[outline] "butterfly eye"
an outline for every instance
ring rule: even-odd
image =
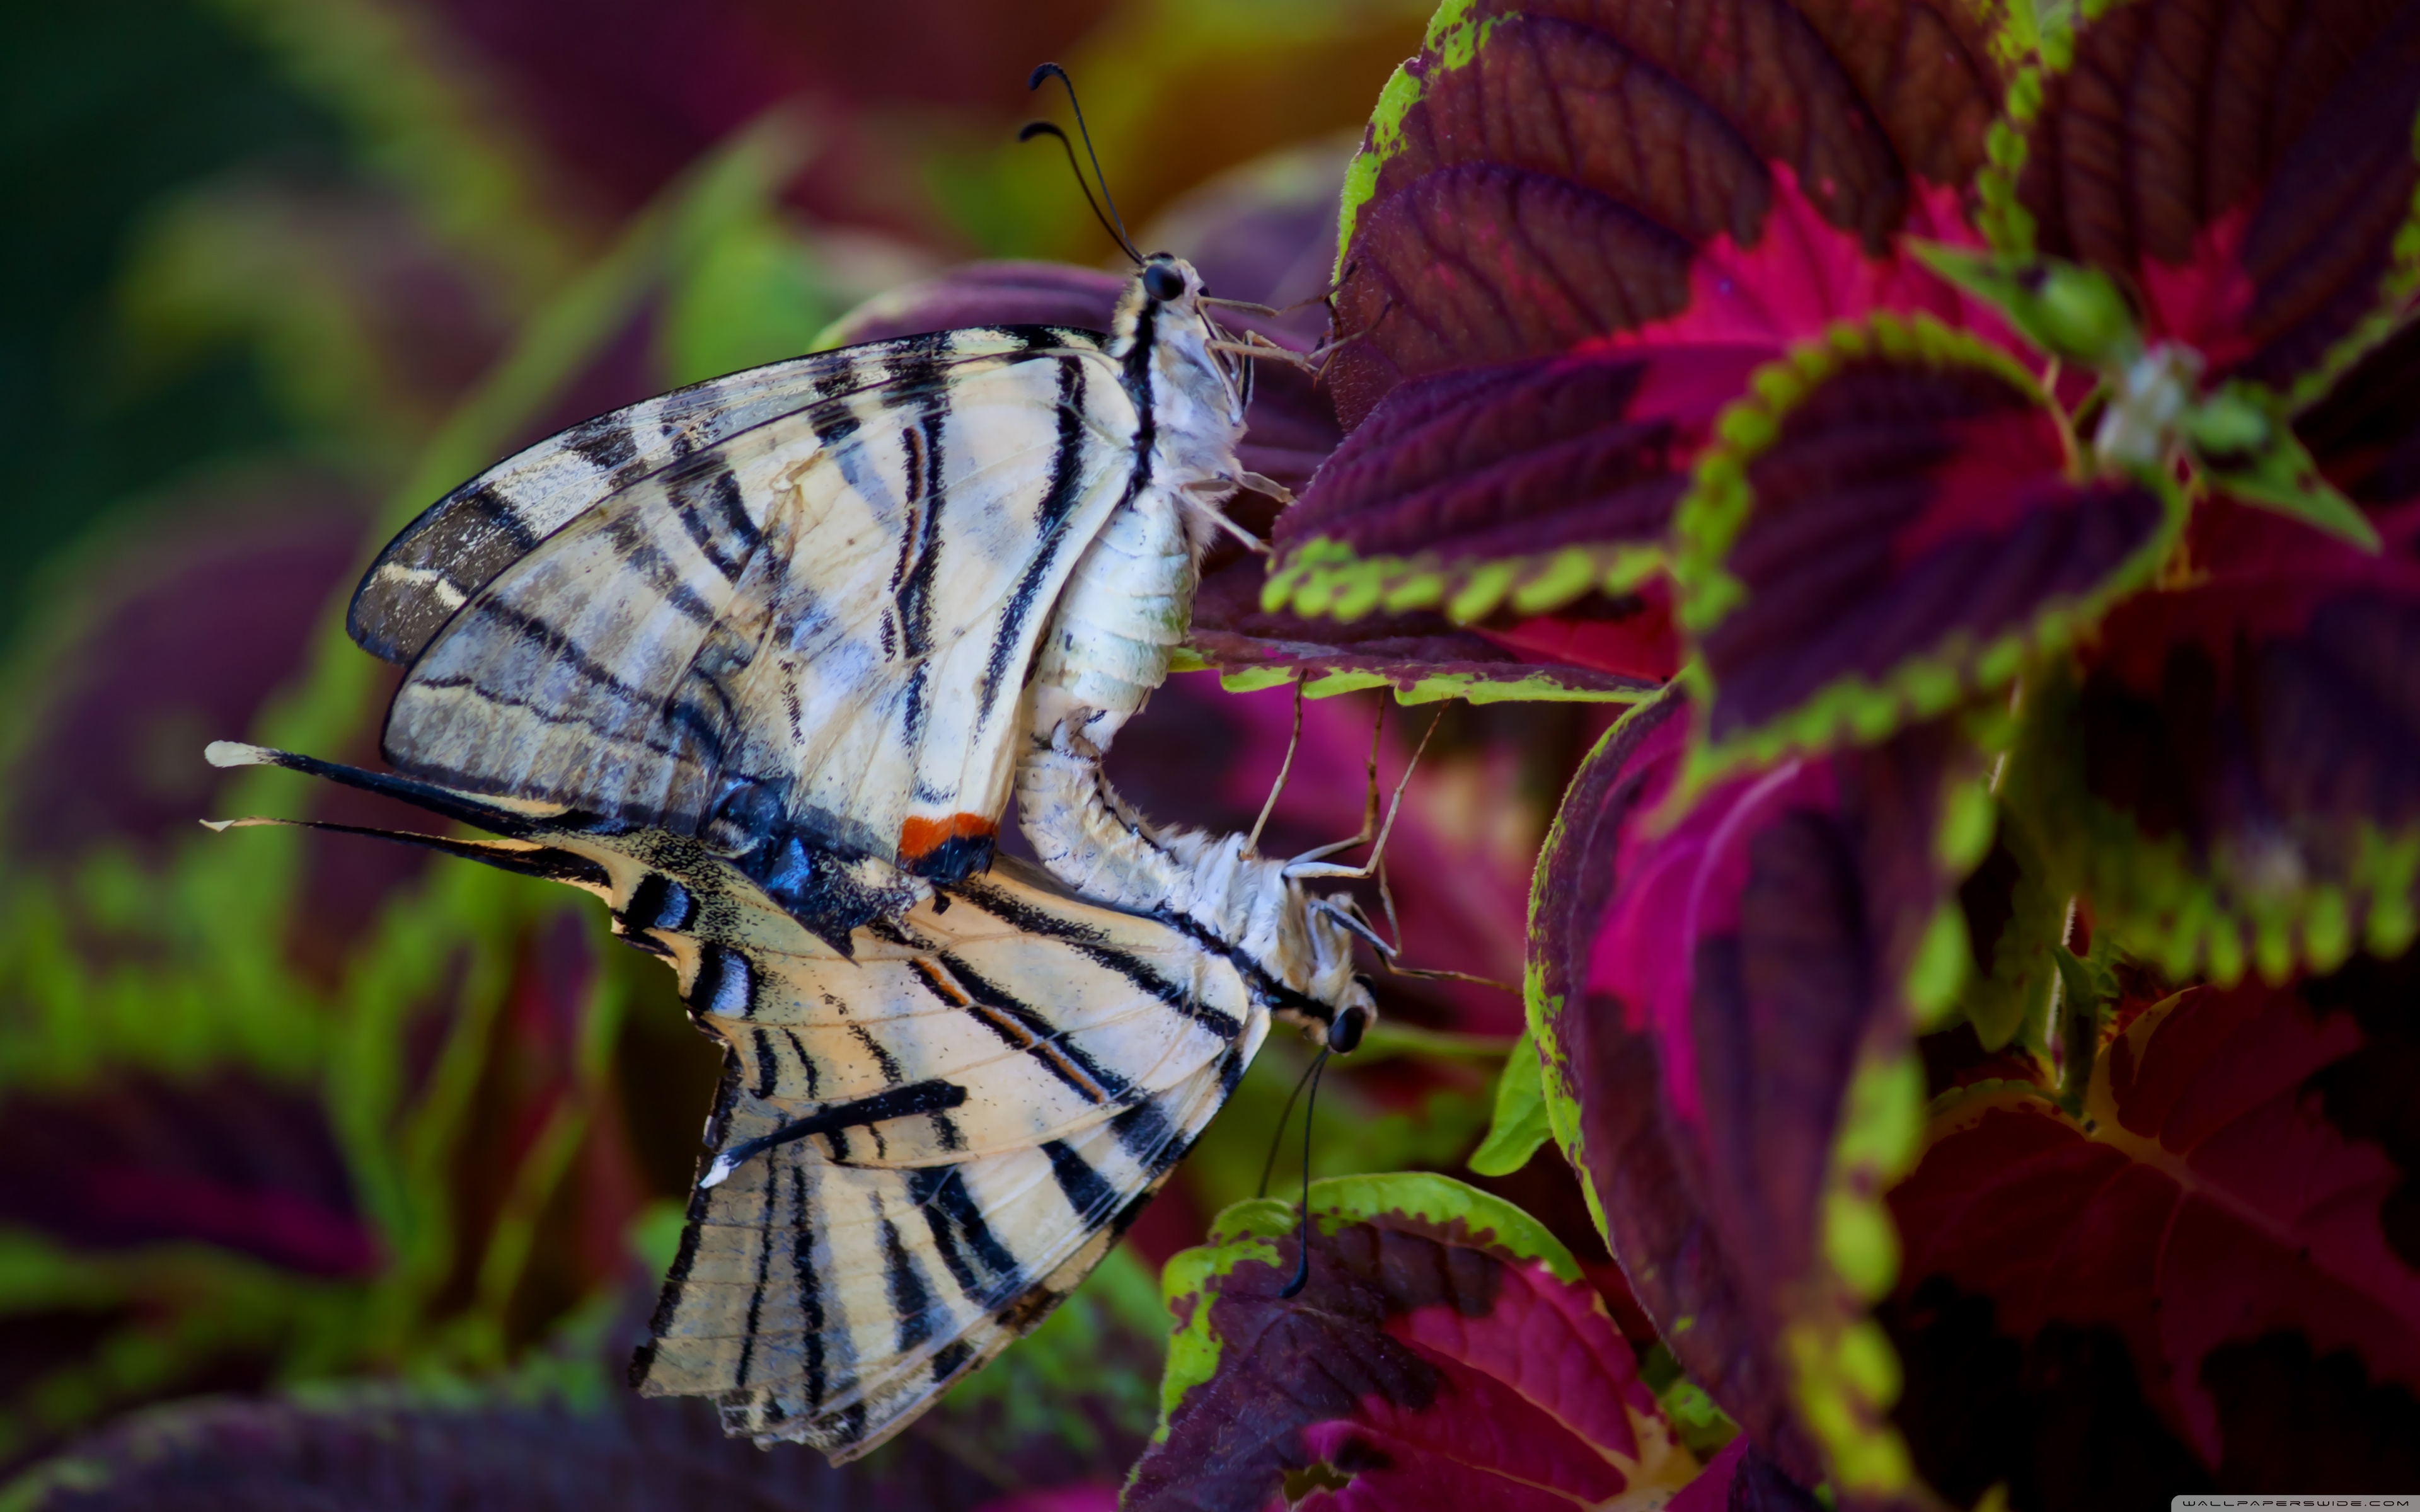
[[[1366,1011],[1357,1005],[1340,1011],[1328,1026],[1326,1038],[1326,1047],[1340,1055],[1352,1053],[1360,1043],[1368,1020]]]
[[[1185,291],[1185,278],[1175,268],[1166,263],[1155,263],[1145,268],[1140,276],[1144,290],[1153,300],[1162,302],[1171,301],[1181,297]]]

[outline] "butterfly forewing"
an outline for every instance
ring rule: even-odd
[[[878,388],[904,355],[932,355],[946,342],[946,355],[970,357],[1042,345],[1080,347],[1098,343],[1094,332],[1057,328],[969,328],[800,357],[703,381],[592,419],[527,448],[454,489],[420,515],[382,550],[357,589],[349,612],[349,631],[359,645],[384,659],[409,665],[469,597],[502,570],[597,502],[696,452],[812,404]]]
[[[1063,584],[1128,484],[1135,417],[1113,366],[1089,335],[1030,328],[956,332],[848,350],[721,381],[729,414],[693,390],[681,445],[602,447],[605,421],[589,423],[459,490],[388,549],[355,602],[356,632],[396,643],[473,577],[487,576],[426,643],[390,714],[384,749],[398,767],[450,786],[535,799],[709,839],[734,852],[793,836],[947,877],[980,867],[1007,792],[1023,677]]]

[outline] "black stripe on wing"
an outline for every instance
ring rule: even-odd
[[[366,652],[400,665],[414,660],[462,605],[504,570],[572,519],[616,493],[763,424],[890,383],[891,355],[904,351],[932,354],[985,338],[1011,361],[1056,347],[1103,347],[1101,333],[1059,327],[982,327],[877,343],[787,361],[694,384],[583,422],[492,466],[435,501],[387,544],[364,576],[348,609],[348,632]]]

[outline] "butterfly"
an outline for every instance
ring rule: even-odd
[[[1101,747],[1161,680],[1187,629],[1200,554],[1236,487],[1277,487],[1236,466],[1254,346],[1228,339],[1191,265],[1164,254],[1143,260],[1106,335],[1059,327],[971,327],[825,352],[707,381],[585,422],[498,464],[437,501],[384,548],[353,595],[348,627],[365,649],[410,667],[384,723],[382,754],[396,770],[453,789],[544,803],[700,840],[746,872],[805,927],[839,949],[860,926],[911,905],[922,885],[975,875],[990,861],[1023,735],[1072,717]]]
[[[1349,1050],[1374,1011],[1343,931],[1240,840],[1140,833],[1148,855],[1224,856],[1202,874],[1258,874],[1269,885],[1233,887],[1240,913],[1207,896],[1156,913],[1123,909],[1072,891],[1032,862],[997,856],[989,873],[939,884],[897,918],[861,924],[844,952],[808,930],[745,872],[692,837],[474,795],[267,748],[221,741],[209,749],[215,765],[274,764],[391,796],[498,837],[491,841],[318,825],[396,839],[581,888],[606,900],[616,935],[672,964],[694,1024],[722,1043],[725,1063],[685,1230],[630,1380],[646,1394],[713,1396],[731,1432],[814,1444],[838,1463],[870,1451],[1049,1313],[1098,1262],[1228,1098],[1277,1016]]]

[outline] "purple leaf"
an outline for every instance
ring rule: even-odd
[[[1647,353],[1602,351],[1457,370],[1411,382],[1390,393],[1322,468],[1306,495],[1277,521],[1275,569],[1264,602],[1350,621],[1373,611],[1440,609],[1453,621],[1469,624],[1509,606],[1519,616],[1555,609],[1593,592],[1626,594],[1656,570],[1672,512],[1718,415],[1771,349],[1713,346]]]
[[[1968,694],[2006,685],[2031,648],[2063,643],[2087,628],[2113,598],[2149,576],[2168,545],[2178,508],[2160,489],[2123,479],[2072,483],[2057,418],[2024,372],[1991,347],[1921,321],[1911,327],[1879,316],[1866,328],[1842,328],[1759,378],[1759,396],[1726,417],[1727,452],[1709,460],[1680,519],[1683,625],[1694,631],[1709,692],[1705,722],[1716,755],[1766,759],[1792,748],[1822,748],[1848,733],[1869,740],[1908,719],[1933,717]]]
[[[2136,0],[2095,13],[2072,41],[2072,63],[2049,74],[2039,105],[2011,122],[2024,135],[2012,189],[1995,166],[1982,188],[1996,242],[2089,264],[2114,273],[2138,300],[2148,337],[2188,342],[2209,360],[2208,382],[2240,376],[2305,401],[2381,332],[2372,317],[2409,302],[2409,252],[2398,252],[2420,180],[2412,137],[2420,104],[2420,5],[2411,0],[2318,0],[2260,12],[2257,20],[2216,0]]]
[[[1438,1176],[1342,1178],[1314,1184],[1309,1283],[1297,1297],[1280,1296],[1299,1257],[1294,1207],[1265,1198],[1230,1209],[1214,1227],[1209,1245],[1171,1259],[1166,1282],[1177,1319],[1161,1432],[1129,1480],[1126,1507],[1260,1508],[1313,1489],[1321,1505],[1346,1509],[1447,1504],[1564,1510],[1574,1504],[1653,1506],[1696,1472],[1638,1375],[1629,1348],[1566,1250],[1519,1209]]]
[[[1869,1357],[1880,1341],[1861,1311],[1890,1281],[1887,1231],[1874,1196],[1905,1159],[1923,1088],[1909,1045],[1915,1013],[1947,1007],[1965,964],[1951,865],[1942,860],[1944,812],[1972,809],[1974,761],[1942,724],[1916,728],[1878,747],[1779,764],[1703,789],[1668,812],[1687,753],[1687,705],[1668,693],[1617,725],[1575,782],[1542,861],[1532,921],[1533,979],[1556,1128],[1594,1193],[1613,1252],[1687,1373],[1797,1479],[1885,1495],[1905,1481],[1903,1453],[1880,1422],[1890,1395],[1841,1363]]]
[[[2010,770],[2019,811],[2040,816],[2040,846],[2086,883],[2098,916],[2176,979],[2200,970],[2230,983],[2250,964],[2277,980],[2301,962],[2328,970],[2357,948],[2397,953],[2415,936],[2414,847],[2420,840],[2420,507],[2378,512],[2386,553],[2374,557],[2295,524],[2219,499],[2198,512],[2191,543],[2196,576],[2183,586],[2140,594],[2111,616],[2077,683],[2049,678]]]
[[[1727,341],[1776,347],[1876,307],[1924,308],[1957,320],[1961,299],[1893,249],[1900,233],[1969,241],[1955,193],[1982,160],[1983,133],[2001,89],[1988,36],[1964,8],[1910,0],[1863,7],[1749,0],[1675,8],[1601,0],[1484,4],[1444,19],[1387,90],[1346,186],[1347,276],[1337,300],[1339,332],[1357,339],[1338,355],[1334,379],[1341,416],[1356,426],[1397,382],[1448,368],[1554,354],[1593,342]]]

